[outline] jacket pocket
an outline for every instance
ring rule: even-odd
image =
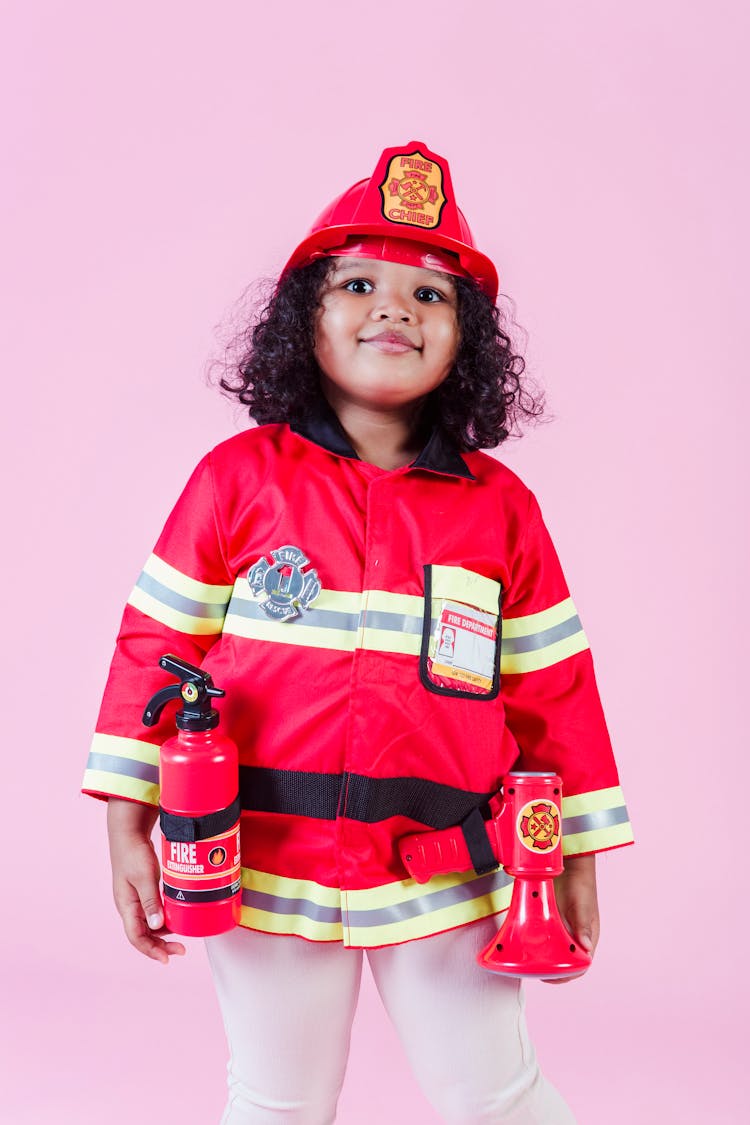
[[[477,700],[489,700],[497,697],[500,686],[500,654],[502,623],[502,588],[501,583],[461,567],[434,565],[424,567],[424,610],[420,665],[420,678],[426,689],[437,694]]]

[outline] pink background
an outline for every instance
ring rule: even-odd
[[[748,777],[739,739],[748,620],[739,580],[747,561],[743,431],[748,417],[745,268],[748,255],[746,145],[748,19],[742,2],[473,2],[460,17],[454,0],[425,4],[137,2],[114,7],[87,0],[11,5],[3,36],[4,234],[4,552],[6,601],[5,760],[4,812],[2,1117],[15,1123],[156,1122],[180,1106],[185,1125],[219,1121],[225,1042],[201,945],[167,969],[140,959],[125,942],[111,903],[102,807],[77,793],[121,608],[178,490],[201,453],[244,423],[205,381],[206,364],[220,352],[214,332],[250,280],[274,272],[328,198],[371,170],[381,149],[417,137],[450,158],[455,186],[482,248],[494,257],[529,337],[526,355],[531,373],[545,383],[554,420],[502,454],[539,494],[591,641],[639,845],[600,859],[603,935],[594,971],[566,988],[528,987],[529,1016],[542,1061],[586,1125],[679,1121],[684,1125],[746,1121]],[[437,1121],[415,1086],[369,981],[362,998],[339,1120],[343,1125]]]

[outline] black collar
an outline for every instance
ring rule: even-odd
[[[290,423],[290,429],[295,433],[332,453],[345,458],[359,460],[335,413],[327,402],[323,401],[306,420]],[[413,469],[422,469],[470,480],[476,479],[448,436],[435,426],[423,450],[409,467]]]

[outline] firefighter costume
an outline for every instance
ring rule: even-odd
[[[509,880],[504,874],[443,876],[421,887],[405,876],[395,842],[409,831],[458,823],[497,790],[507,769],[553,769],[563,777],[566,854],[597,851],[627,843],[632,838],[596,688],[588,645],[535,499],[511,471],[483,453],[458,454],[437,431],[411,466],[390,473],[359,461],[332,412],[322,407],[318,416],[299,426],[265,425],[237,435],[213,450],[193,473],[128,601],[84,783],[87,793],[158,802],[158,746],[172,729],[171,715],[153,733],[141,727],[141,703],[164,683],[157,659],[168,650],[206,668],[228,694],[218,705],[224,728],[240,746],[240,792],[243,810],[243,924],[255,929],[374,947],[426,936],[502,910],[509,904]],[[490,653],[479,673],[444,663],[437,630],[457,606],[488,632]]]

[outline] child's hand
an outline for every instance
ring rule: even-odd
[[[600,928],[596,884],[595,855],[568,856],[564,861],[564,872],[554,881],[556,901],[563,921],[572,935],[584,949],[593,956],[599,939]],[[549,980],[544,983],[566,983],[576,977],[569,977],[556,980]]]
[[[115,904],[122,919],[127,938],[138,951],[167,965],[170,955],[183,955],[186,949],[182,943],[165,941],[164,914],[159,891],[159,864],[150,836],[158,814],[156,810],[130,801],[109,798],[107,818]]]

